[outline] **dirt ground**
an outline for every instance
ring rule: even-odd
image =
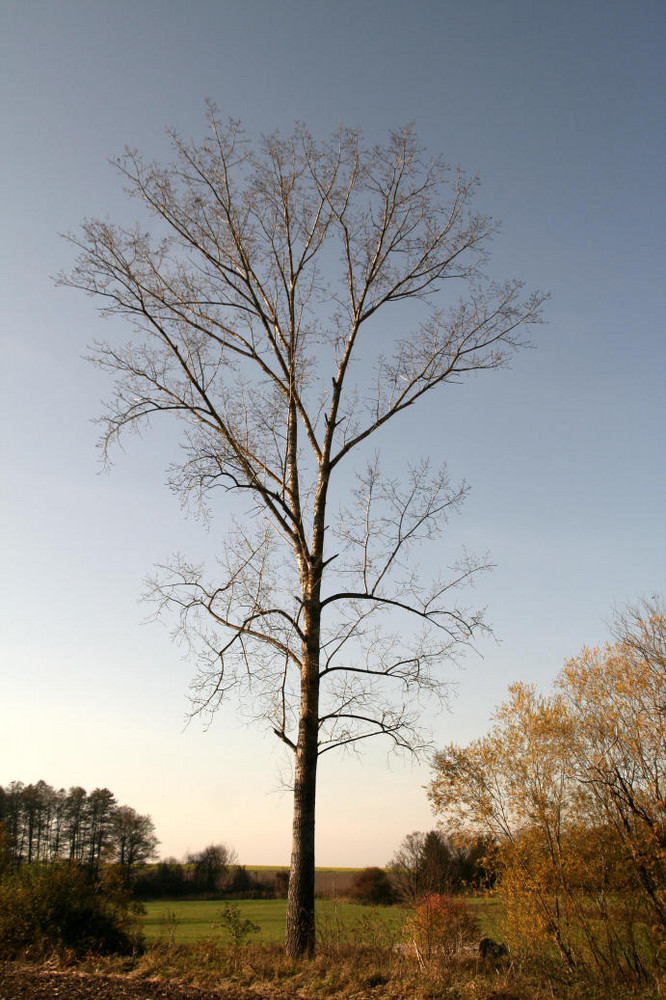
[[[216,991],[125,976],[107,976],[81,973],[76,971],[57,971],[44,967],[5,962],[0,962],[0,1000],[259,1000],[259,995],[250,990],[232,989]]]

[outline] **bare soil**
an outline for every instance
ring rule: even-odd
[[[142,979],[130,976],[93,974],[72,970],[58,970],[47,967],[11,962],[0,962],[0,1000],[261,1000],[254,991],[233,986],[213,991],[174,983]]]

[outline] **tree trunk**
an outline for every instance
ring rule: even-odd
[[[298,741],[295,757],[294,796],[291,867],[289,880],[285,944],[287,955],[294,958],[312,956],[315,948],[314,881],[315,873],[315,811],[318,752],[319,690],[319,629],[317,625],[305,632],[308,636],[302,682]]]
[[[295,784],[291,865],[289,881],[286,932],[286,952],[291,957],[311,956],[314,952],[315,941],[314,890],[315,851],[315,795],[317,758],[315,745],[314,754],[303,751],[297,754]]]

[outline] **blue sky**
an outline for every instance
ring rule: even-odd
[[[412,120],[425,146],[482,178],[478,206],[504,223],[493,245],[492,273],[551,291],[547,321],[511,368],[457,387],[402,425],[386,447],[397,464],[419,448],[472,485],[472,496],[452,531],[452,543],[491,553],[497,567],[471,597],[487,607],[498,638],[450,674],[459,686],[450,711],[431,718],[439,743],[481,736],[509,681],[520,679],[548,686],[567,656],[606,638],[605,618],[628,601],[666,590],[665,284],[666,10],[662,2],[425,2],[258,0],[85,3],[5,0],[0,17],[3,133],[2,338],[2,627],[0,631],[0,785],[15,780],[110,787],[121,800],[153,816],[165,856],[225,839],[248,864],[288,862],[291,809],[276,739],[243,724],[230,704],[207,731],[196,721],[183,730],[191,668],[163,625],[143,623],[149,609],[139,603],[146,575],[176,549],[194,553],[213,550],[226,527],[221,519],[209,531],[184,516],[163,484],[172,441],[162,427],[129,442],[109,474],[100,471],[93,423],[109,386],[82,358],[93,338],[123,336],[121,324],[101,321],[87,298],[53,286],[52,276],[72,259],[59,233],[74,230],[86,216],[134,217],[108,160],[129,144],[149,157],[168,157],[164,125],[201,139],[206,96],[256,134],[302,122],[323,137],[341,121],[380,141],[390,128]],[[434,824],[424,795],[429,769],[390,759],[379,743],[359,758],[324,759],[319,783],[318,864],[385,863],[404,834]]]

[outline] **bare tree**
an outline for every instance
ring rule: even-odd
[[[231,689],[252,686],[252,704],[294,755],[293,845],[287,923],[287,950],[292,956],[311,953],[314,946],[314,841],[317,762],[319,754],[381,734],[409,751],[424,746],[413,696],[445,691],[438,666],[461,651],[483,625],[483,615],[459,607],[453,592],[484,566],[466,555],[438,580],[424,582],[409,559],[419,544],[435,539],[467,491],[422,461],[395,480],[383,474],[378,456],[367,451],[388,423],[429,394],[471,373],[503,366],[520,341],[522,327],[538,321],[543,295],[523,296],[520,283],[491,284],[481,272],[495,222],[470,210],[476,182],[426,157],[409,127],[393,133],[386,144],[367,148],[358,132],[342,128],[320,143],[301,125],[287,139],[273,133],[250,146],[237,122],[222,123],[211,105],[208,138],[198,146],[171,134],[176,160],[163,168],[130,150],[116,163],[130,194],[144,203],[152,217],[152,232],[90,220],[72,240],[79,260],[62,281],[100,298],[102,312],[126,317],[136,332],[130,344],[96,344],[94,360],[115,376],[115,393],[104,422],[104,451],[125,430],[141,426],[158,414],[177,418],[183,433],[181,459],[172,467],[171,486],[210,511],[218,487],[237,495],[239,520],[220,553],[216,579],[181,557],[153,582],[159,609],[176,609],[182,631],[196,648],[200,669],[194,684],[195,710],[214,710]],[[404,302],[416,302],[414,326],[406,326]],[[362,460],[351,488],[350,458]]]
[[[201,851],[187,856],[187,863],[193,867],[193,880],[198,891],[211,894],[220,891],[231,866],[237,863],[237,855],[234,849],[223,843],[210,845]]]
[[[86,862],[92,874],[96,876],[99,870],[100,863],[112,837],[115,817],[118,807],[115,797],[109,789],[103,788],[96,788],[88,795],[86,804],[87,832],[88,844]]]
[[[123,873],[123,881],[126,886],[130,884],[133,867],[155,857],[159,841],[155,833],[155,828],[150,815],[139,815],[133,808],[126,806],[120,806],[115,809],[113,817],[112,838],[113,853]]]
[[[389,862],[394,882],[403,899],[415,906],[421,898],[425,890],[423,886],[421,874],[425,840],[425,833],[416,831],[405,836],[398,849]]]

